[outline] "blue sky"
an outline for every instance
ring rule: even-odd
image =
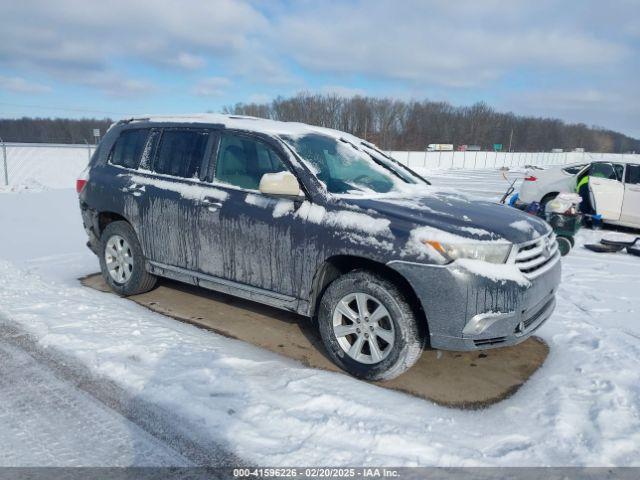
[[[460,106],[483,100],[497,109],[520,114],[551,117],[610,128],[640,138],[640,0],[584,1],[571,0],[383,1],[260,1],[120,0],[105,1],[57,0],[23,0],[0,3],[0,117],[35,116],[107,116],[115,118],[148,113],[184,113],[215,110],[237,102],[260,102],[305,91],[382,96],[395,98],[444,100]]]

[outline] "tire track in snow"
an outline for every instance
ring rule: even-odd
[[[190,435],[189,423],[170,412],[143,400],[122,389],[109,379],[95,377],[84,365],[52,348],[43,347],[31,336],[0,314],[0,358],[4,349],[9,352],[8,358],[23,358],[22,364],[28,364],[38,377],[55,377],[55,383],[59,385],[55,394],[64,404],[55,406],[53,411],[48,412],[53,424],[57,424],[59,414],[79,416],[73,424],[82,428],[96,428],[95,434],[105,433],[101,427],[108,415],[101,417],[100,425],[87,425],[87,419],[94,414],[75,408],[76,404],[88,406],[76,398],[84,393],[99,404],[99,409],[103,408],[123,417],[123,425],[130,421],[134,426],[132,434],[139,437],[135,446],[140,448],[136,460],[144,465],[189,467],[187,466],[236,466],[244,464],[238,457],[219,444],[194,438]],[[67,432],[62,435],[44,435],[48,422],[41,422],[41,431],[31,440],[37,440],[42,454],[38,458],[59,454],[62,458],[51,458],[54,464],[77,464],[71,455],[84,456],[82,452],[68,451]],[[24,392],[34,392],[48,386],[53,382],[43,383],[33,375],[26,377],[21,376],[21,381],[26,382],[33,380],[32,385],[25,385]],[[0,383],[8,371],[8,364],[4,361]],[[22,428],[29,418],[18,419]],[[111,441],[107,438],[96,438],[96,442]],[[28,402],[38,402],[37,398],[28,398]],[[68,422],[59,424],[63,427],[70,426]],[[0,414],[0,424],[4,423]]]

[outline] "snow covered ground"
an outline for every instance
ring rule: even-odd
[[[579,247],[585,242],[598,239],[602,232],[581,231],[576,250],[563,260],[563,279],[556,313],[537,333],[550,345],[550,357],[532,379],[511,398],[480,411],[458,411],[365,383],[341,374],[316,370],[242,342],[226,338],[151,312],[127,300],[81,287],[76,278],[98,270],[97,261],[86,247],[74,190],[46,190],[0,193],[0,324],[29,334],[39,349],[62,354],[86,367],[96,381],[111,382],[132,398],[170,415],[172,426],[181,425],[181,435],[197,445],[215,445],[253,465],[343,465],[536,466],[557,465],[640,466],[640,258],[619,254],[596,254]],[[146,464],[181,465],[190,461],[179,447],[173,448],[133,422],[69,384],[53,378],[10,343],[0,343],[0,355],[13,360],[0,366],[0,383],[13,376],[21,364],[41,386],[70,397],[79,409],[104,420],[105,427],[92,433],[108,442],[117,434],[120,439],[112,448],[88,454],[81,446],[77,423],[71,414],[59,415],[51,402],[38,402],[38,388],[13,389],[21,400],[11,403],[10,393],[0,392],[0,465],[48,464],[61,465],[119,465],[140,458],[135,452],[146,452]],[[433,182],[495,199],[508,185],[496,170],[432,172]],[[42,454],[31,454],[19,435],[47,435],[49,421],[56,426],[58,446],[41,441]],[[36,412],[37,421],[19,427],[26,412]]]

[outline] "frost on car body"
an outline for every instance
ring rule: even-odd
[[[334,361],[353,374],[374,380],[397,375],[417,359],[416,353],[426,342],[435,348],[465,350],[515,344],[525,339],[552,314],[560,273],[559,255],[549,225],[514,209],[465,197],[454,191],[436,190],[428,181],[366,142],[346,133],[307,125],[224,115],[143,118],[121,122],[110,129],[91,161],[87,184],[78,195],[90,246],[98,255],[105,255],[104,229],[113,222],[128,222],[134,233],[121,232],[134,247],[129,253],[108,252],[110,261],[116,260],[151,285],[148,275],[164,276],[318,318],[327,348]],[[142,259],[130,257],[138,243]]]

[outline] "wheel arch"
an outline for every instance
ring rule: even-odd
[[[544,205],[559,195],[560,191],[551,191],[553,192],[548,192],[543,195],[540,201],[540,206]]]
[[[309,316],[316,322],[318,308],[323,295],[328,286],[337,278],[352,271],[362,269],[378,274],[396,285],[405,295],[414,311],[423,334],[428,340],[428,327],[425,313],[415,291],[408,280],[399,272],[380,262],[363,257],[348,255],[336,255],[327,259],[317,270],[314,276],[310,298],[309,311]]]
[[[126,218],[120,214],[110,211],[101,211],[96,214],[96,223],[98,238],[107,226],[107,225],[116,221],[124,221],[128,223],[133,227],[132,223]]]

